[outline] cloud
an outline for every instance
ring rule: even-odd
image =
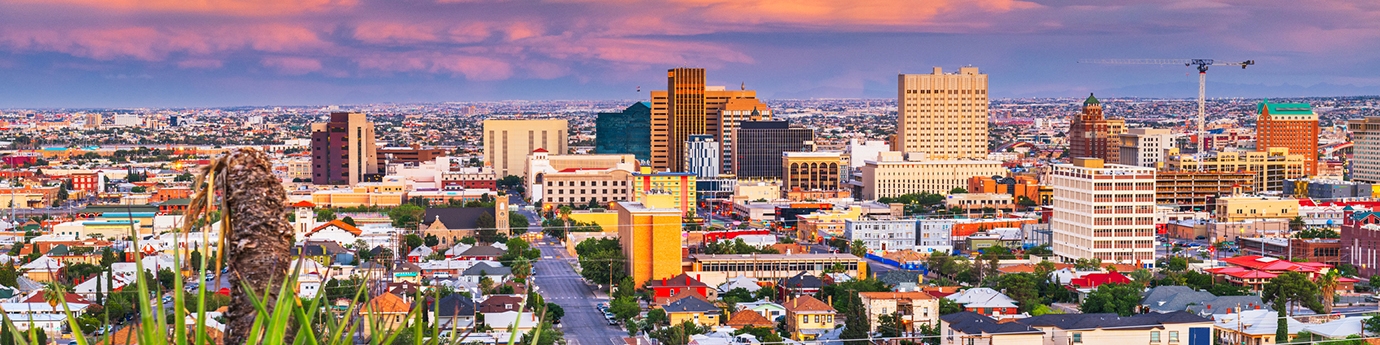
[[[77,8],[111,10],[134,13],[161,12],[206,13],[257,16],[291,14],[347,8],[355,6],[358,0],[8,0],[13,4],[36,5],[62,5]]]
[[[321,61],[315,59],[298,57],[265,57],[261,62],[263,66],[273,68],[284,74],[293,75],[299,75],[322,70],[322,65]]]
[[[176,65],[180,68],[189,69],[217,69],[223,67],[223,61],[212,59],[188,59],[186,60],[178,61]]]

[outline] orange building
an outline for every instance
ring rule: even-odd
[[[166,187],[164,188],[158,188],[157,190],[151,198],[150,202],[163,202],[174,199],[183,199],[192,197],[191,189],[186,187]]]
[[[651,193],[641,195],[640,202],[616,202],[615,206],[618,216],[618,225],[619,239],[622,251],[627,260],[624,268],[632,279],[635,286],[642,286],[646,281],[670,278],[682,273],[682,212],[676,207],[677,203],[670,194]]]
[[[1020,197],[1026,197],[1042,205],[1046,205],[1051,201],[1046,198],[1042,198],[1040,191],[1041,187],[1034,177],[1028,176],[1018,176],[1001,178],[997,178],[993,176],[976,176],[968,178],[968,185],[967,189],[969,193],[985,193],[1008,194],[1012,196],[1013,202],[1019,201]]]
[[[1023,218],[1021,219],[973,219],[956,222],[951,230],[954,237],[965,237],[981,231],[985,231],[1000,228],[1018,228],[1025,224],[1034,224],[1038,222],[1038,219]]]
[[[1267,100],[1259,105],[1258,110],[1256,151],[1264,152],[1271,148],[1288,148],[1290,153],[1298,153],[1304,156],[1304,170],[1307,176],[1317,176],[1319,124],[1318,118],[1308,103],[1271,103]]]

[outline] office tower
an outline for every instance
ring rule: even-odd
[[[567,121],[562,119],[532,119],[530,120],[484,120],[483,125],[483,155],[485,164],[494,168],[500,178],[511,175],[526,176],[527,155],[538,149],[542,149],[559,154],[567,153]]]
[[[721,156],[722,152],[719,145],[712,135],[691,135],[686,146],[686,172],[694,174],[701,179],[714,178],[718,177],[720,171]]]
[[[1317,175],[1317,164],[1319,128],[1319,121],[1308,103],[1272,103],[1267,100],[1258,105],[1257,136],[1256,151],[1264,152],[1271,148],[1288,148],[1289,152],[1303,155],[1305,160],[1304,165],[1305,173],[1309,176]]]
[[[728,108],[728,103],[736,99],[756,99],[756,92],[751,90],[727,90],[722,86],[705,86],[705,70],[701,68],[678,68],[668,70],[668,90],[651,91],[651,166],[655,169],[663,171],[684,171],[684,146],[691,134],[707,134],[716,135],[715,139],[724,142],[722,129],[726,124],[731,127],[735,120],[732,116],[727,120],[722,119],[721,111]]]
[[[1124,120],[1117,123],[1111,123],[1105,118],[1099,101],[1090,94],[1083,104],[1082,113],[1072,119],[1068,133],[1069,147],[1069,157],[1080,158],[1099,158],[1109,162],[1120,162],[1119,154],[1120,139],[1116,133],[1124,128]],[[1114,126],[1118,129],[1110,128]]]
[[[715,133],[715,139],[719,141],[721,149],[721,173],[730,174],[734,171],[732,158],[734,155],[733,151],[732,132],[739,128],[741,122],[747,121],[770,120],[772,115],[772,110],[763,102],[748,95],[749,98],[733,98],[727,101],[717,113],[719,117],[717,121],[719,128]],[[709,100],[717,100],[717,97]]]
[[[329,116],[329,121],[324,123],[313,123],[311,128],[312,170],[312,183],[322,185],[353,185],[362,181],[369,175],[378,173],[376,143],[373,123],[367,120],[366,115],[362,113],[332,112]]]
[[[826,191],[836,190],[840,188],[842,182],[846,181],[847,171],[849,171],[847,156],[840,152],[784,152],[782,159],[782,172],[783,190],[791,190],[797,188],[804,191],[811,191],[815,190]]]
[[[596,121],[595,153],[602,154],[633,154],[639,161],[650,162],[651,156],[651,102],[637,102],[620,112],[598,113]]]
[[[625,260],[624,269],[632,279],[634,286],[643,286],[647,281],[669,278],[682,273],[682,217],[684,213],[668,195],[652,193],[640,196],[638,201],[627,201],[615,203],[618,220],[618,238]]]
[[[1120,164],[1156,168],[1161,167],[1168,154],[1175,146],[1174,136],[1169,129],[1137,129],[1131,129],[1126,133],[1119,135],[1120,143],[1119,152]],[[1114,147],[1108,149],[1118,149]]]
[[[1370,183],[1380,183],[1380,117],[1369,117],[1362,119],[1352,119],[1346,123],[1351,134],[1353,146],[1353,156],[1350,162],[1351,180]]]
[[[813,151],[814,131],[810,129],[791,125],[785,120],[744,121],[734,133],[734,166],[736,176],[740,178],[780,178],[782,174],[782,153],[787,152],[806,152]]]
[[[1155,169],[1105,163],[1099,158],[1073,158],[1073,164],[1060,164],[1053,166],[1048,176],[1054,192],[1053,211],[1051,219],[1053,253],[1068,264],[1078,259],[1099,259],[1104,263],[1135,264],[1139,266],[1153,265],[1155,258]]]
[[[851,139],[847,149],[850,160],[850,169],[859,169],[869,160],[876,160],[880,152],[884,152],[891,151],[889,143],[885,141],[870,141],[860,142],[857,138]]]
[[[957,160],[930,160],[925,158],[923,153],[906,154],[895,151],[880,152],[875,160],[867,160],[862,168],[862,199],[873,200],[883,197],[896,197],[906,194],[917,193],[948,194],[952,189],[967,187],[968,179],[975,176],[1005,176],[1009,171],[998,161],[974,160],[965,159]]]
[[[917,152],[925,153],[929,159],[947,160],[954,159],[984,159],[988,152],[988,92],[987,75],[980,74],[977,67],[961,67],[957,73],[944,73],[941,68],[935,67],[932,74],[902,74],[898,76],[898,113],[897,136],[892,149],[906,153]]]
[[[1203,155],[1172,155],[1165,161],[1166,170],[1193,171],[1213,171],[1232,172],[1243,171],[1255,173],[1254,187],[1257,191],[1268,192],[1282,192],[1287,179],[1306,177],[1304,155],[1291,153],[1288,148],[1276,147],[1264,152],[1214,152]]]

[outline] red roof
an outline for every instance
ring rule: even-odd
[[[535,153],[547,153],[550,152],[543,148],[538,148],[533,151]]]
[[[676,276],[668,279],[656,280],[649,280],[647,286],[652,288],[665,287],[708,287],[708,285],[696,279],[692,278],[683,272],[682,274]]]
[[[337,227],[354,235],[358,236],[362,234],[361,230],[354,226],[344,222],[340,218],[320,225],[308,232],[307,237],[319,231],[327,228],[332,226]]]
[[[1119,272],[1111,272],[1107,273],[1092,273],[1079,278],[1075,278],[1071,280],[1069,285],[1080,288],[1094,288],[1103,284],[1116,283],[1120,283],[1124,284],[1128,283],[1132,283],[1132,280]]]
[[[308,207],[313,208],[315,207],[314,203],[304,200],[295,203],[290,206],[292,207],[299,208]]]
[[[1246,279],[1270,279],[1274,278],[1279,275],[1271,273],[1262,271],[1254,270],[1248,270],[1240,272],[1233,272],[1226,275],[1234,277]]]

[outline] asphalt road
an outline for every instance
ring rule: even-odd
[[[561,321],[560,327],[569,345],[623,345],[622,337],[626,336],[626,332],[617,326],[608,325],[602,313],[596,307],[598,303],[607,302],[607,299],[596,299],[592,289],[573,269],[570,263],[574,258],[566,254],[562,248],[548,245],[539,245],[543,258],[537,261],[534,280],[539,292],[547,302],[555,303],[564,309],[565,314]]]

